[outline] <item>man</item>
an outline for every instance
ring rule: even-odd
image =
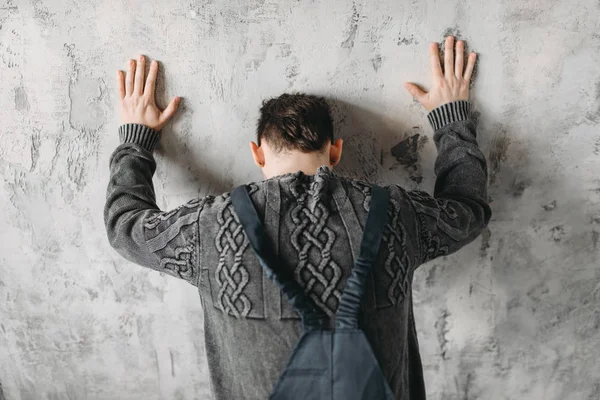
[[[204,314],[206,347],[212,391],[216,400],[266,399],[288,360],[301,331],[300,319],[274,284],[266,278],[232,208],[230,193],[194,199],[170,211],[161,211],[156,204],[152,179],[156,166],[152,151],[159,139],[159,131],[176,111],[180,99],[176,98],[161,112],[153,100],[158,65],[153,61],[145,81],[143,55],[137,64],[131,59],[126,79],[120,71],[116,72],[121,108],[120,144],[110,158],[110,178],[104,215],[109,242],[123,257],[135,263],[181,278],[198,288]],[[385,186],[390,196],[388,217],[375,267],[369,279],[360,324],[371,345],[382,370],[397,398],[425,399],[425,390],[413,313],[411,285],[414,272],[421,263],[455,252],[475,239],[490,220],[491,210],[487,202],[487,164],[477,144],[475,126],[470,117],[469,84],[476,57],[472,52],[464,65],[464,43],[458,40],[455,57],[453,36],[446,39],[443,72],[436,43],[430,45],[433,87],[427,94],[414,84],[406,84],[407,89],[427,110],[438,154],[435,164],[436,182],[433,197],[422,191],[408,191],[396,185]],[[291,268],[298,283],[325,314],[333,316],[358,251],[372,191],[367,182],[345,178],[331,171],[342,155],[342,139],[333,139],[333,128],[328,106],[322,98],[300,94],[284,95],[263,103],[257,129],[257,143],[251,142],[252,156],[264,174],[264,181],[249,183],[250,195],[280,261],[279,268]]]

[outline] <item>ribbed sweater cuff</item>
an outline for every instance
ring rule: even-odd
[[[119,136],[121,143],[134,143],[139,145],[150,151],[152,151],[158,143],[160,138],[159,131],[156,131],[144,125],[135,123],[127,123],[129,124],[124,124],[119,127]]]
[[[465,100],[459,100],[444,104],[432,110],[427,116],[429,122],[435,131],[436,131],[446,125],[455,122],[470,119],[470,102]]]

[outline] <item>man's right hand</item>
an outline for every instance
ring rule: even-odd
[[[405,82],[405,86],[409,93],[422,105],[429,111],[449,102],[460,100],[468,100],[469,90],[469,84],[476,60],[476,53],[472,52],[469,56],[466,68],[463,74],[464,42],[459,40],[456,44],[456,58],[454,55],[454,36],[447,36],[445,43],[444,72],[442,72],[439,55],[438,46],[435,42],[430,44],[430,54],[433,82],[433,88],[428,92],[424,91],[416,85],[412,83]]]

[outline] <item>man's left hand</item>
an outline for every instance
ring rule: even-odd
[[[141,124],[157,131],[161,130],[168,121],[176,112],[181,99],[179,96],[172,99],[167,108],[161,111],[157,106],[155,102],[155,87],[158,68],[158,64],[155,60],[151,64],[147,79],[144,79],[145,73],[145,57],[140,55],[137,62],[132,59],[129,60],[126,79],[121,70],[117,70],[117,88],[119,97],[121,121],[122,124],[133,123]]]

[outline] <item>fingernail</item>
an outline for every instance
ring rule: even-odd
[[[143,61],[144,57],[143,55],[140,55],[139,58],[140,61]]]

